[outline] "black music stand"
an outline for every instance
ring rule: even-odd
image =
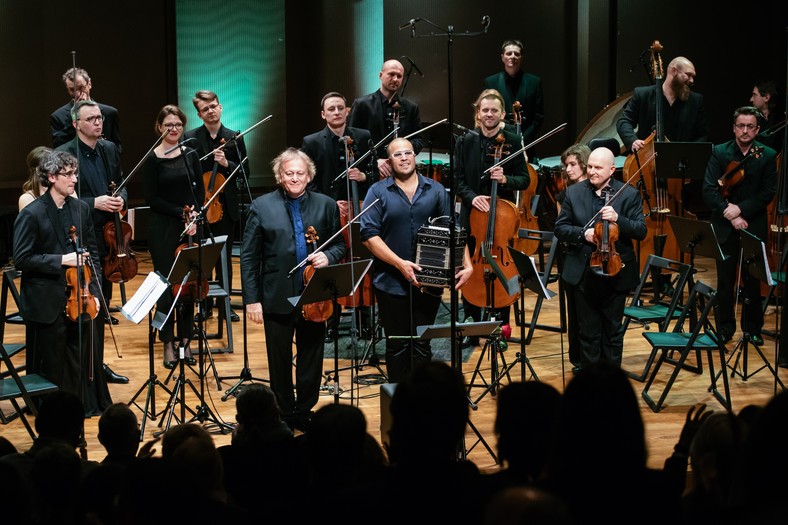
[[[655,148],[656,162],[659,168],[656,172],[658,177],[671,178],[681,178],[682,186],[682,192],[687,180],[702,180],[705,174],[705,170],[712,152],[712,142],[655,142]],[[684,216],[684,198],[678,215]]]
[[[481,321],[483,322],[463,323],[455,323],[455,333],[456,341],[459,347],[464,336],[481,336],[490,337],[495,330],[500,326],[501,321]],[[416,326],[416,332],[419,339],[449,338],[452,338],[452,323],[449,324]],[[470,447],[466,449],[463,444],[463,460],[480,442],[492,457],[497,464],[498,461],[497,456],[470,419],[469,417],[467,423],[477,437],[476,442]],[[478,410],[478,401],[474,402],[467,396],[470,407],[474,410]]]
[[[734,366],[727,365],[731,368],[731,378],[738,374],[745,382],[749,378],[765,368],[772,373],[776,381],[784,390],[785,387],[778,375],[761,350],[759,345],[752,341],[751,335],[744,330],[728,361],[735,355]],[[740,230],[741,250],[741,263],[744,267],[743,279],[756,279],[761,282],[766,282],[770,287],[775,284],[770,271],[764,242],[750,233],[746,230]],[[748,373],[748,354],[750,343],[765,364],[753,372]],[[745,303],[742,307],[742,327],[746,327],[747,306],[749,299],[745,298]],[[736,370],[741,359],[741,371]],[[744,288],[748,289],[745,283]]]
[[[298,309],[304,305],[331,299],[335,312],[339,308],[337,298],[354,294],[372,264],[371,258],[350,263],[337,264],[316,269],[300,296],[287,298],[289,302]],[[340,386],[339,381],[338,345],[339,334],[335,331],[334,338],[334,402],[339,403]]]

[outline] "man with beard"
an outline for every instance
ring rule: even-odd
[[[709,138],[709,129],[705,115],[703,95],[691,91],[697,73],[694,66],[686,57],[676,57],[669,63],[661,89],[661,109],[662,117],[661,128],[664,139],[674,142],[707,142]],[[618,133],[624,144],[626,151],[636,152],[644,146],[645,141],[656,128],[657,100],[655,86],[649,85],[635,88],[632,96],[625,106],[616,126]],[[684,194],[687,198],[696,197],[695,202],[684,201],[684,208],[696,214],[706,214],[707,209],[699,197],[701,193],[699,181],[691,181],[685,186]]]

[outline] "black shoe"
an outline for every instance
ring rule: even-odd
[[[465,347],[474,347],[479,345],[480,344],[480,340],[478,336],[465,336],[462,342],[462,346]]]
[[[299,430],[305,433],[308,432],[311,425],[311,420],[312,414],[311,412],[308,414],[303,414],[295,416],[293,423],[293,427],[295,430]]]
[[[165,360],[163,362],[163,366],[167,369],[172,369],[176,366],[177,362],[177,360],[173,361],[169,361]]]
[[[752,343],[758,346],[762,346],[764,343],[763,337],[759,334],[755,334],[750,336],[750,339]]]
[[[720,332],[719,337],[720,343],[724,345],[731,341],[733,335],[734,334],[725,332]]]
[[[103,370],[105,374],[107,383],[112,383],[125,384],[129,383],[128,377],[120,375],[111,370],[111,369],[107,364],[103,364]]]
[[[574,376],[582,370],[581,366],[574,366],[571,371]]]
[[[371,340],[373,336],[373,331],[371,327],[367,326],[362,326],[360,332],[360,338],[366,340]]]
[[[108,324],[117,325],[119,324],[119,320],[113,316],[107,316],[109,317],[105,318],[105,323]]]
[[[788,368],[788,360],[780,360],[779,362],[778,360],[777,366],[781,368]]]
[[[333,343],[336,334],[336,330],[332,328],[330,328],[326,330],[325,341],[324,339],[325,343]]]
[[[231,322],[238,322],[240,321],[240,317],[239,316],[235,311],[231,309],[230,312],[230,318]]]

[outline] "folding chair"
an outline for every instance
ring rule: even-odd
[[[671,322],[679,317],[680,313],[679,306],[682,301],[685,287],[691,272],[691,265],[650,254],[648,258],[638,285],[635,290],[629,304],[624,310],[624,330],[628,328],[630,322],[635,321],[641,323],[646,331],[650,329],[650,323],[656,323],[660,332],[666,332]],[[673,292],[668,296],[653,281],[653,275],[665,275],[665,271],[675,274],[671,279]],[[657,353],[652,350],[642,372],[638,374],[627,372],[629,377],[640,382],[644,382]],[[652,279],[653,298],[647,302],[644,299],[644,291],[649,283],[650,275]],[[688,367],[694,371],[701,373],[700,354],[698,354],[697,367]]]
[[[716,331],[708,321],[709,314],[713,312],[713,317],[717,320],[717,291],[698,280],[694,285],[677,321],[672,332],[646,332],[642,334],[652,347],[652,352],[661,351],[660,356],[641,394],[644,400],[654,412],[659,412],[688,355],[693,350],[697,352],[705,351],[708,359],[709,376],[711,381],[708,389],[727,410],[731,412],[731,399],[726,371],[725,348],[720,344]],[[657,402],[653,400],[649,392],[663,363],[668,361],[668,353],[678,351],[680,356]],[[691,318],[693,310],[700,299],[703,299],[703,307],[693,329],[687,333],[683,330],[685,321]],[[725,392],[724,397],[717,388],[717,379],[714,368],[714,352],[717,352]]]
[[[15,410],[12,415],[4,418],[9,421],[17,417],[21,419],[31,437],[35,440],[36,436],[24,413],[25,408],[19,404],[19,398],[23,400],[26,407],[30,409],[33,415],[37,415],[37,409],[33,401],[33,397],[49,393],[58,390],[58,387],[38,374],[30,374],[20,375],[4,345],[0,343],[0,356],[9,376],[0,380],[0,401],[9,400]]]

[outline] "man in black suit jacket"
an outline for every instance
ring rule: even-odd
[[[53,149],[74,139],[76,135],[71,116],[72,109],[77,102],[84,100],[91,100],[92,82],[87,72],[81,68],[71,68],[64,73],[62,78],[69,94],[72,98],[68,103],[54,111],[50,117],[50,123]],[[111,106],[103,104],[98,104],[104,118],[103,127],[103,137],[116,145],[120,153],[122,151],[119,128],[119,118],[117,109]]]
[[[80,178],[76,188],[76,195],[88,204],[91,213],[98,250],[97,255],[102,262],[110,253],[103,234],[106,223],[114,221],[114,215],[125,209],[127,200],[127,191],[125,187],[114,197],[109,194],[110,183],[114,182],[118,186],[122,183],[123,177],[118,150],[114,143],[101,139],[103,124],[103,117],[97,103],[91,100],[84,100],[77,103],[72,112],[73,127],[76,131],[76,138],[56,148],[57,151],[67,151],[79,160]],[[114,372],[103,361],[103,326],[99,326],[100,340],[97,344],[96,358],[100,363],[109,382],[118,383],[128,383],[128,378]],[[101,270],[101,289],[105,303],[108,308],[112,297],[112,283]],[[116,325],[119,322],[103,309],[101,318]]]
[[[581,346],[580,368],[599,362],[606,362],[620,366],[622,357],[624,333],[623,324],[623,313],[628,293],[639,282],[639,272],[632,240],[643,240],[647,232],[640,195],[634,187],[613,178],[615,169],[613,152],[604,146],[593,150],[587,161],[588,179],[568,187],[561,211],[555,223],[555,235],[567,246],[561,277],[570,287],[577,310],[579,330],[578,338]],[[596,251],[595,226],[599,221],[607,221],[618,228],[619,236],[614,245],[623,266],[618,273],[598,271],[590,267],[591,256]],[[618,194],[616,199],[607,205],[606,195]]]
[[[225,127],[221,121],[223,108],[216,93],[204,89],[195,93],[192,102],[203,125],[188,131],[184,135],[184,139],[196,139],[199,144],[191,144],[197,151],[200,158],[207,156],[202,162],[202,172],[210,174],[206,185],[206,200],[219,189],[221,182],[226,179],[238,168],[233,180],[228,183],[217,199],[221,206],[223,214],[218,221],[210,224],[212,235],[227,235],[226,250],[228,277],[227,289],[231,291],[233,271],[231,257],[231,250],[235,240],[237,227],[242,215],[239,204],[241,199],[241,190],[248,191],[247,178],[249,174],[249,164],[247,159],[239,169],[240,162],[248,157],[243,137],[233,141],[237,133]],[[232,310],[229,314],[232,321],[238,321],[240,317]],[[217,280],[224,286],[222,274],[217,270]],[[211,305],[207,305],[206,313],[211,311]],[[221,263],[221,260],[217,260],[217,269]],[[215,168],[217,177],[212,177]]]
[[[310,190],[328,195],[337,201],[342,217],[347,217],[348,203],[352,203],[353,217],[361,211],[361,204],[369,186],[372,173],[370,169],[371,156],[366,157],[358,166],[348,170],[348,178],[336,179],[353,162],[350,158],[357,160],[369,151],[371,138],[368,130],[350,127],[346,125],[348,110],[345,97],[337,92],[328,92],[321,101],[321,116],[326,122],[326,127],[322,130],[304,137],[301,148],[313,161],[316,167],[316,175],[309,185]],[[373,325],[369,305],[356,305],[356,325],[360,327],[361,338],[370,338]],[[325,342],[332,342],[340,320],[340,311],[335,311],[330,321]],[[358,228],[351,227],[348,231],[358,233]],[[365,254],[353,253],[354,257],[359,258]]]
[[[379,74],[381,81],[380,89],[368,95],[358,98],[353,102],[349,119],[349,126],[365,129],[369,131],[373,140],[377,144],[393,130],[396,122],[399,126],[397,136],[404,137],[421,129],[420,113],[418,104],[408,99],[399,96],[398,91],[401,86],[404,73],[404,67],[399,61],[394,59],[385,61]],[[381,178],[391,176],[391,168],[387,161],[386,144],[382,144],[378,150],[377,168]],[[423,141],[420,137],[416,136],[410,139],[416,155],[423,149]]]
[[[318,240],[325,242],[340,229],[339,211],[335,201],[328,196],[306,190],[315,173],[315,166],[304,152],[290,147],[279,155],[273,162],[274,175],[280,188],[257,198],[252,202],[244,233],[240,259],[243,295],[247,318],[257,324],[264,323],[271,387],[274,391],[286,422],[293,428],[304,430],[309,426],[312,408],[318,402],[324,351],[325,323],[306,320],[300,309],[296,310],[287,298],[299,296],[304,290],[302,269],[290,277],[289,272],[306,258],[315,269],[340,262],[346,253],[342,236],[336,236],[330,244],[321,246],[310,254],[307,246],[309,229],[313,226]],[[294,386],[292,375],[292,342],[295,333],[297,357]]]
[[[501,47],[501,58],[505,70],[485,78],[485,87],[489,89],[495,89],[503,96],[505,104],[506,120],[508,124],[514,124],[514,116],[513,103],[518,100],[521,105],[521,130],[524,144],[528,144],[537,138],[537,133],[544,120],[544,102],[541,78],[521,70],[523,45],[519,40],[506,40]]]
[[[69,320],[66,314],[67,290],[66,269],[82,264],[83,260],[89,259],[93,269],[100,269],[100,264],[90,209],[84,201],[72,198],[77,180],[78,160],[68,152],[54,151],[43,159],[38,169],[40,182],[48,188],[47,192],[20,211],[14,224],[13,253],[16,268],[22,271],[21,294],[21,307],[26,326],[26,364],[28,373],[39,373],[66,391],[81,396],[87,415],[97,415],[112,403],[99,360],[92,359],[90,342],[98,336],[91,328],[99,325],[83,317],[80,323]],[[77,240],[87,250],[79,256],[69,236],[70,226],[76,226]],[[98,307],[99,286],[94,278],[87,285]]]

